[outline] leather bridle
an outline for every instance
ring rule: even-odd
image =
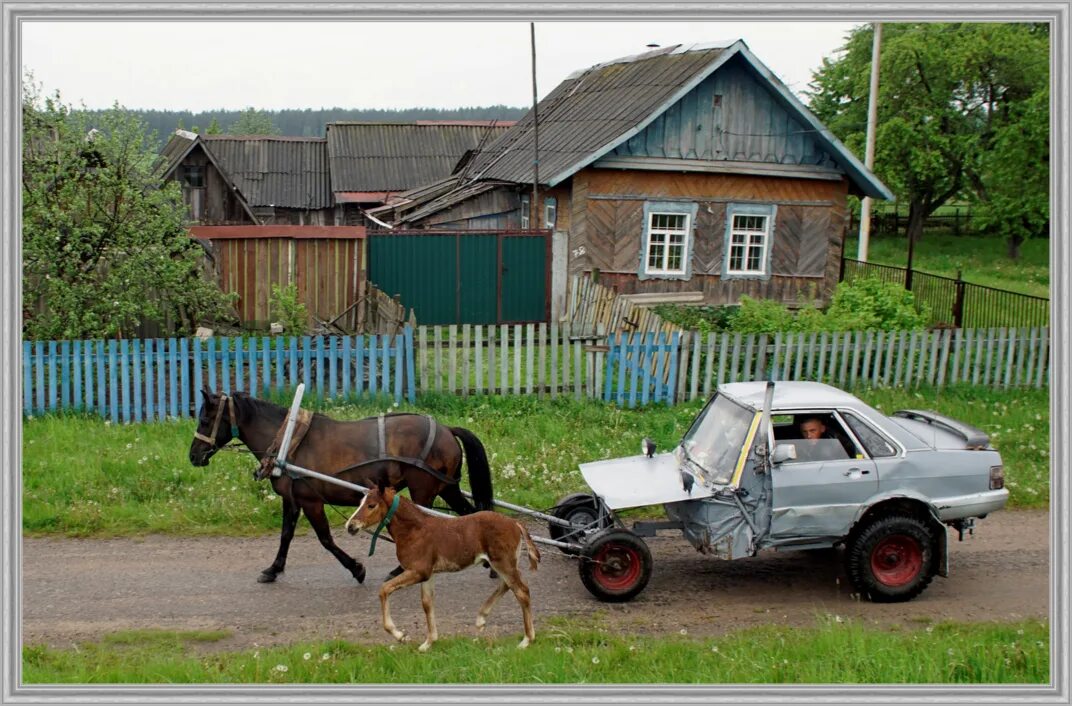
[[[221,394],[219,403],[211,431],[210,436],[206,436],[196,431],[194,437],[199,440],[208,444],[214,449],[220,448],[216,439],[225,406],[229,411],[232,439],[237,439],[239,434],[238,430],[233,398],[225,394]]]

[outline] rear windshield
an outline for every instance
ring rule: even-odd
[[[700,468],[707,480],[718,485],[728,484],[732,478],[735,467],[755,412],[721,395],[716,395],[712,402],[703,410],[683,439],[681,447],[686,459]]]

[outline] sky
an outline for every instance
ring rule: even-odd
[[[29,70],[48,95],[58,88],[65,103],[105,109],[116,102],[129,109],[187,110],[316,108],[327,107],[378,109],[420,107],[449,108],[492,105],[529,106],[532,102],[530,29],[528,22],[254,22],[148,22],[92,21],[70,22],[35,20],[22,23],[21,56],[23,73]],[[572,72],[602,62],[647,51],[647,45],[714,43],[743,39],[755,55],[800,97],[823,58],[834,55],[854,24],[829,22],[603,22],[536,22],[537,93],[541,99]]]

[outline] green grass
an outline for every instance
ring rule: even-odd
[[[247,451],[220,451],[207,467],[195,468],[188,461],[188,451],[196,424],[193,420],[114,425],[92,416],[52,415],[26,420],[23,427],[23,529],[29,534],[57,534],[71,536],[125,536],[151,533],[251,535],[278,530],[281,501],[268,484],[251,479],[256,463]],[[577,464],[638,453],[642,437],[651,436],[662,450],[674,447],[703,403],[699,400],[671,407],[656,405],[630,411],[598,402],[513,397],[426,395],[411,409],[432,414],[445,423],[472,429],[487,446],[496,497],[536,509],[551,507],[561,495],[586,489]],[[1045,508],[1049,500],[1049,399],[1047,389],[992,390],[980,387],[950,387],[939,390],[884,388],[858,390],[860,396],[888,413],[901,408],[927,408],[962,420],[989,432],[1005,463],[1011,507]],[[360,418],[393,408],[387,402],[366,401],[329,404],[324,410],[337,419]]]
[[[1020,259],[1016,261],[1008,259],[1004,239],[993,237],[965,236],[940,236],[924,234],[923,238],[917,242],[913,256],[913,269],[954,278],[959,270],[966,282],[1049,298],[1050,271],[1049,264],[1049,240],[1041,239],[1027,240],[1022,246]],[[905,267],[907,260],[907,240],[903,237],[881,237],[870,240],[868,262]],[[845,256],[854,259],[858,256],[858,238],[852,235],[845,241]]]
[[[1044,684],[1049,682],[1049,631],[1045,622],[1031,621],[1009,624],[939,624],[917,629],[867,627],[826,614],[811,628],[768,626],[708,639],[631,635],[559,618],[538,626],[537,640],[525,651],[516,649],[517,636],[498,639],[447,637],[436,643],[430,653],[418,654],[416,641],[400,645],[366,645],[340,641],[302,644],[278,648],[225,652],[204,648],[221,636],[171,632],[123,634],[64,650],[32,645],[23,647],[23,681],[28,684],[471,684],[611,684],[628,683],[757,684]]]

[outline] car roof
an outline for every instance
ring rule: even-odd
[[[858,398],[838,388],[822,383],[806,381],[775,381],[773,407],[779,409],[822,407],[842,407],[867,408],[867,405]],[[766,389],[767,381],[754,381],[750,382],[729,383],[718,386],[718,392],[758,410],[762,410]]]

